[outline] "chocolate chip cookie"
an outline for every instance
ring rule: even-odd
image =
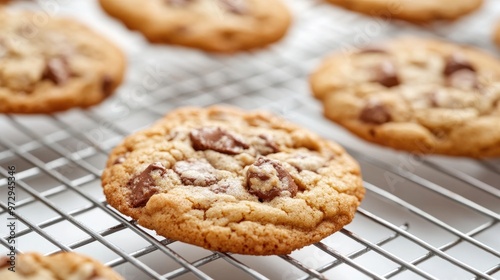
[[[314,95],[323,102],[325,115],[357,135],[369,141],[394,148],[417,153],[478,157],[492,157],[500,155],[500,89],[500,63],[497,58],[477,49],[436,40],[412,38],[403,38],[378,45],[374,45],[347,53],[339,53],[326,60],[311,77],[311,84]]]
[[[480,8],[484,0],[422,0],[418,1],[410,0],[326,0],[332,3],[354,11],[363,13],[372,16],[381,17],[387,20],[398,19],[420,23],[429,22],[437,20],[453,20],[468,14]]]
[[[100,102],[112,94],[123,78],[125,66],[125,57],[119,49],[102,37],[81,24],[70,19],[59,18],[28,12],[0,10],[0,113],[48,113],[65,110],[74,107],[88,107]],[[46,19],[40,22],[32,20],[38,18]]]
[[[125,25],[131,29],[140,31],[148,39],[152,42],[173,44],[202,49],[207,51],[220,52],[232,52],[261,47],[277,41],[285,35],[291,20],[290,12],[280,0],[149,0],[145,1],[137,0],[100,0],[101,5],[106,12],[122,21]]]
[[[84,280],[122,280],[123,278],[111,269],[105,266],[97,261],[85,256],[75,253],[65,252],[56,254],[49,256],[43,256],[37,253],[29,253],[17,255],[15,262],[15,268],[13,268],[8,257],[0,258],[0,279],[5,280],[18,280],[27,279],[38,280],[57,280],[61,279]],[[13,273],[12,269],[16,270]]]
[[[101,179],[107,201],[119,211],[136,219],[140,225],[154,230],[162,236],[200,246],[210,250],[257,255],[284,254],[318,241],[340,229],[351,221],[364,195],[358,164],[337,144],[321,138],[315,134],[268,113],[256,111],[249,112],[230,107],[216,106],[207,108],[181,108],[170,113],[150,128],[127,137],[111,154]]]

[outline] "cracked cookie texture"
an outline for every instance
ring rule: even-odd
[[[425,23],[440,20],[454,20],[464,16],[473,12],[480,8],[484,0],[421,0],[417,1],[413,0],[327,0],[327,1],[350,10],[366,14],[372,16],[380,17],[386,20],[399,19],[417,23]]]
[[[115,272],[110,268],[91,258],[77,253],[69,252],[63,252],[48,256],[44,256],[38,253],[31,252],[17,255],[16,259],[15,272],[10,271],[9,268],[11,266],[9,258],[5,257],[0,259],[0,279],[5,280],[87,280],[124,280],[121,276]]]
[[[75,107],[87,107],[97,104],[112,94],[123,78],[125,67],[125,57],[119,49],[100,35],[74,20],[54,17],[49,17],[45,14],[26,11],[12,11],[0,8],[0,113],[50,113],[69,109]],[[33,19],[45,19],[37,22]]]
[[[123,213],[136,219],[140,225],[153,230],[165,237],[200,246],[210,250],[256,255],[288,254],[294,250],[321,240],[350,223],[364,195],[359,166],[339,145],[272,114],[260,111],[248,111],[226,106],[214,106],[206,108],[186,107],[172,111],[151,127],[128,137],[112,151],[102,176],[102,185],[108,203]]]
[[[279,40],[286,34],[291,21],[291,16],[289,10],[281,0],[145,0],[100,0],[100,4],[107,13],[123,22],[128,28],[140,31],[149,41],[157,43],[166,43],[196,48],[208,51],[219,52],[232,52],[262,47]]]
[[[319,68],[311,75],[310,82],[314,96],[323,102],[325,116],[366,140],[386,146],[415,153],[476,157],[500,157],[500,130],[497,126],[500,122],[500,62],[498,58],[479,49],[431,39],[407,38],[400,38],[356,50],[338,53],[325,60]]]

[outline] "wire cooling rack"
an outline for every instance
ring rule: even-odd
[[[452,279],[500,279],[500,160],[477,160],[432,156],[420,157],[379,147],[363,142],[322,117],[321,106],[310,95],[307,83],[308,75],[326,54],[375,40],[405,34],[447,38],[456,42],[474,44],[495,52],[489,40],[495,16],[500,14],[500,4],[488,0],[480,12],[456,22],[428,27],[392,21],[388,18],[373,19],[333,7],[320,1],[304,0],[288,1],[295,13],[295,21],[287,39],[265,50],[227,56],[206,54],[198,51],[167,46],[149,45],[139,34],[126,30],[121,24],[102,13],[95,1],[45,1],[18,4],[43,10],[50,16],[68,14],[81,19],[119,43],[129,55],[129,67],[125,83],[113,98],[89,110],[73,110],[59,114],[30,116],[0,115],[0,220],[1,254],[8,254],[14,238],[16,253],[32,251],[48,254],[63,250],[87,254],[109,265],[128,279]],[[109,152],[125,136],[149,125],[173,108],[186,105],[205,106],[217,103],[230,104],[248,109],[268,109],[341,144],[361,163],[367,194],[352,223],[339,232],[317,243],[287,255],[259,257],[214,252],[160,237],[119,213],[106,203],[100,185],[100,176]],[[13,233],[10,228],[9,197],[15,197],[15,216]],[[10,173],[15,166],[16,189],[9,194]]]

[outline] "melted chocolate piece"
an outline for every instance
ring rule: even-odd
[[[248,9],[246,4],[246,0],[219,0],[219,2],[224,9],[229,12],[235,14],[239,15],[243,15],[246,14]]]
[[[173,170],[179,175],[181,180],[184,185],[190,185],[206,187],[216,183],[217,182],[217,178],[215,174],[216,169],[211,166],[208,162],[199,160],[190,160],[184,161],[177,162],[174,166]]]
[[[443,74],[447,77],[460,70],[468,70],[474,72],[476,71],[474,67],[463,55],[455,53],[450,56],[446,58],[444,70],[443,69]]]
[[[396,71],[396,68],[393,62],[387,60],[382,62],[376,70],[376,74],[377,76],[375,80],[373,81],[377,82],[382,85],[389,88],[392,87],[400,85],[400,81]]]
[[[113,78],[107,75],[106,74],[103,78],[101,85],[102,91],[105,96],[108,96],[112,94],[114,86],[114,82]]]
[[[292,198],[298,193],[298,187],[291,176],[286,169],[282,166],[280,162],[263,157],[259,157],[255,163],[251,165],[247,171],[247,186],[249,193],[257,196],[262,201],[270,201],[284,192],[289,192]],[[276,175],[272,174],[271,168],[276,171],[278,180],[274,180]]]
[[[151,197],[158,192],[158,188],[155,184],[155,180],[151,176],[151,172],[159,169],[162,176],[166,170],[161,163],[157,162],[149,165],[143,172],[136,176],[130,179],[127,185],[131,192],[130,198],[130,203],[133,208],[136,208],[145,206]]]
[[[263,155],[267,155],[272,153],[276,153],[280,151],[279,147],[277,145],[272,138],[273,137],[266,135],[262,134],[258,136],[259,138],[264,140],[264,143],[265,149],[259,150],[259,153]]]
[[[71,72],[66,58],[62,57],[53,57],[48,60],[43,74],[43,79],[47,79],[53,82],[57,85],[62,85],[68,81],[70,77]]]
[[[449,75],[446,79],[446,85],[449,86],[457,88],[468,89],[479,89],[479,83],[478,78],[476,72],[472,71],[468,69],[463,69],[456,71]]]
[[[376,102],[369,102],[362,110],[359,116],[360,120],[366,123],[376,124],[378,125],[386,123],[391,121],[392,119],[391,115],[388,108],[383,104]]]
[[[201,150],[212,150],[223,153],[231,155],[239,154],[243,152],[243,150],[248,149],[249,145],[245,143],[236,136],[218,127],[203,127],[203,128],[192,130],[190,133],[190,137],[192,144],[193,148],[198,151]]]

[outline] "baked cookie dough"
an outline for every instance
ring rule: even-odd
[[[407,0],[326,0],[332,3],[354,11],[377,17],[381,17],[387,20],[395,19],[399,19],[413,22],[422,23],[438,20],[453,20],[468,14],[480,8],[484,0]]]
[[[497,23],[499,24],[497,24],[493,34],[493,39],[496,45],[500,48],[500,22]]]
[[[382,44],[370,46],[350,53],[338,53],[327,59],[310,78],[313,94],[324,103],[324,115],[359,136],[369,141],[394,148],[416,153],[477,157],[492,157],[500,155],[500,63],[497,58],[478,49],[430,39],[402,38]]]
[[[81,280],[91,280],[95,279],[110,280],[120,280],[124,279],[110,268],[86,256],[70,252],[65,252],[47,256],[43,256],[37,253],[28,253],[16,255],[15,272],[8,270],[11,266],[9,258],[6,257],[0,258],[0,279],[5,280],[58,280],[62,279]]]
[[[33,12],[8,11],[0,8],[0,113],[48,113],[65,110],[74,107],[88,107],[100,102],[112,94],[116,87],[121,83],[125,68],[125,58],[120,50],[101,36],[74,20],[38,15]],[[44,18],[44,22],[38,23],[33,22],[37,18]]]
[[[152,42],[173,44],[197,48],[208,51],[221,52],[232,52],[251,49],[264,46],[279,40],[284,36],[290,24],[291,16],[286,6],[279,0],[149,0],[145,1],[139,0],[100,0],[101,5],[106,12],[122,21],[125,25],[131,29],[140,31],[148,39]]]
[[[136,219],[140,225],[153,230],[165,237],[200,246],[210,250],[257,255],[286,254],[294,250],[321,240],[350,223],[364,195],[359,166],[338,144],[323,139],[309,131],[265,112],[253,111],[249,112],[230,107],[216,106],[207,108],[183,108],[172,111],[150,128],[129,136],[112,151],[102,178],[102,183],[108,203],[123,213]]]

